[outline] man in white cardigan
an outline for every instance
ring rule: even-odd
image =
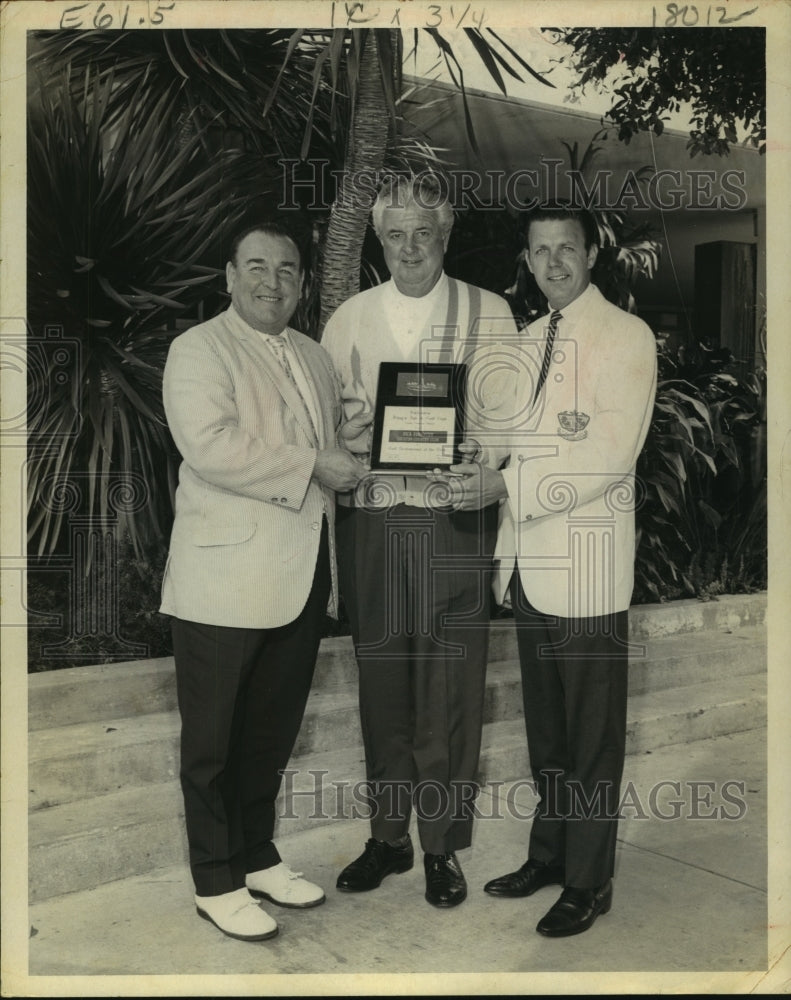
[[[411,869],[414,857],[409,831],[413,806],[422,850],[428,903],[438,907],[456,906],[466,898],[467,886],[456,852],[470,845],[483,714],[492,556],[496,535],[497,507],[459,514],[448,507],[448,491],[428,482],[422,468],[415,474],[367,478],[352,496],[339,495],[338,536],[340,576],[358,659],[361,721],[372,803],[371,835],[362,854],[339,874],[337,888],[348,893],[375,890],[386,876]],[[340,376],[346,418],[363,426],[375,405],[380,361],[428,364],[441,361],[467,364],[467,426],[482,437],[509,422],[502,408],[512,405],[511,371],[498,363],[498,345],[516,339],[516,327],[506,300],[490,292],[449,277],[442,266],[453,223],[453,210],[429,176],[413,179],[403,177],[384,184],[373,210],[373,223],[392,279],[347,299],[329,320],[322,339]],[[496,465],[501,457],[489,450],[484,460]]]
[[[502,500],[502,516],[496,552],[496,596],[501,599],[509,586],[517,630],[530,767],[541,799],[531,829],[527,862],[519,870],[490,881],[484,890],[498,897],[525,897],[550,884],[565,885],[560,898],[536,926],[539,932],[553,938],[581,933],[611,907],[619,798],[625,748],[628,658],[628,611],[634,580],[636,463],[650,424],[656,384],[655,336],[644,322],[607,302],[589,278],[598,253],[598,229],[590,213],[555,206],[536,209],[529,219],[527,262],[549,304],[550,315],[529,325],[522,350],[537,378],[523,380],[522,410],[527,419],[512,431],[510,460],[501,472],[466,463],[453,469],[468,476],[456,485],[458,507],[463,510]]]
[[[277,924],[254,897],[290,907],[312,907],[324,901],[324,892],[283,863],[273,841],[276,796],[304,714],[326,610],[336,611],[337,593],[333,539],[334,490],[354,487],[365,469],[335,442],[341,411],[337,379],[327,354],[317,343],[288,326],[304,283],[300,252],[289,231],[273,221],[250,225],[233,240],[226,275],[232,304],[226,311],[178,336],[172,343],[164,372],[163,393],[168,425],[182,457],[169,556],[164,575],[161,611],[171,616],[181,730],[181,780],[197,912],[231,937],[258,941],[277,934]]]

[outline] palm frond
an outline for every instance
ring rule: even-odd
[[[115,517],[129,526],[134,547],[168,530],[174,466],[178,460],[167,433],[161,399],[161,375],[177,316],[196,316],[197,308],[219,301],[211,250],[244,208],[250,164],[235,151],[213,157],[208,163],[201,154],[202,136],[194,132],[176,146],[163,144],[152,125],[129,111],[113,117],[109,97],[114,78],[107,72],[94,90],[96,73],[86,68],[79,103],[71,99],[76,86],[73,72],[38,94],[29,115],[28,190],[29,320],[32,332],[30,347],[43,361],[29,368],[30,430],[29,501],[31,543],[41,555],[55,552],[62,543],[68,513],[52,496],[77,494],[77,509],[90,525]],[[113,483],[143,482],[151,501],[133,512],[111,510]],[[259,186],[276,189],[280,178],[272,171],[258,175]]]

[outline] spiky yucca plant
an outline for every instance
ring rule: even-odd
[[[159,142],[157,116],[141,121],[131,100],[126,113],[115,116],[111,134],[106,120],[115,84],[111,73],[94,87],[88,71],[84,74],[84,100],[72,100],[73,81],[64,76],[59,85],[42,87],[31,103],[28,134],[28,317],[32,334],[31,351],[40,360],[29,371],[29,551],[41,556],[57,550],[66,514],[76,509],[62,502],[64,491],[79,495],[78,512],[90,518],[109,518],[111,491],[117,487],[135,494],[117,510],[119,528],[128,532],[136,549],[148,538],[164,538],[169,523],[176,459],[165,424],[161,400],[161,374],[177,317],[192,317],[221,279],[211,253],[221,234],[238,212],[235,178],[238,156],[220,153],[208,160],[203,155],[200,132],[185,136],[178,145]]]
[[[145,122],[157,108],[161,137],[171,136],[191,122],[209,148],[216,149],[222,134],[241,148],[288,157],[299,155],[301,126],[311,114],[311,151],[314,156],[323,155],[328,128],[322,98],[311,101],[313,66],[306,60],[290,59],[274,106],[265,107],[275,81],[281,79],[282,65],[292,34],[290,29],[174,30],[150,31],[81,31],[35,32],[31,40],[30,65],[41,77],[45,86],[56,82],[66,65],[70,71],[72,99],[79,100],[84,73],[89,70],[100,83],[111,75],[113,79],[105,120],[108,127],[130,113]]]

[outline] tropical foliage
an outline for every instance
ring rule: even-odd
[[[30,571],[46,573],[71,558],[86,572],[103,573],[100,538],[112,527],[116,548],[130,541],[137,564],[167,543],[178,459],[161,411],[161,375],[170,341],[177,332],[224,306],[225,239],[243,214],[271,210],[283,201],[287,178],[315,180],[315,165],[324,163],[340,184],[295,187],[304,223],[309,282],[295,322],[316,336],[321,314],[359,287],[359,264],[342,239],[347,232],[360,248],[366,233],[369,204],[346,198],[341,214],[329,211],[353,170],[433,166],[437,158],[426,142],[399,134],[401,48],[400,32],[358,29],[346,31],[71,31],[30,34],[28,161],[28,279],[30,440],[28,474]],[[93,540],[77,558],[73,533],[79,523]],[[452,49],[436,31],[432,38],[452,61]],[[476,51],[489,52],[490,42],[476,37]],[[31,593],[45,593],[31,578]],[[331,282],[340,273],[346,284]]]
[[[375,191],[370,179],[378,177],[386,166],[432,168],[437,162],[436,154],[427,145],[402,133],[398,126],[402,102],[407,99],[402,83],[403,37],[401,30],[353,28],[342,30],[296,30],[291,37],[283,70],[296,58],[308,58],[314,66],[313,88],[301,154],[306,157],[311,137],[313,107],[322,90],[322,82],[331,98],[330,124],[333,136],[344,138],[343,169],[331,209],[321,265],[321,302],[319,332],[337,307],[360,288],[363,248]],[[506,94],[506,88],[501,70],[521,82],[520,68],[544,86],[554,85],[533,69],[495,31],[469,28],[463,31],[494,82]],[[434,27],[412,32],[415,48],[425,33],[435,44],[462,96],[466,134],[473,148],[478,151],[473,119],[468,105],[462,68],[448,39]],[[268,97],[268,107],[279,98],[283,85],[279,79]],[[342,99],[347,101],[345,114],[336,114]]]
[[[742,373],[727,351],[712,352],[700,347],[690,352],[671,352],[660,344],[658,389],[651,428],[638,464],[638,476],[643,492],[637,514],[638,542],[636,565],[635,603],[695,596],[705,599],[724,592],[735,593],[765,588],[767,580],[767,534],[765,430],[766,373]]]
[[[219,154],[208,160],[202,155],[202,133],[186,134],[176,147],[157,142],[156,114],[145,121],[134,119],[132,103],[125,114],[114,118],[112,147],[105,151],[113,78],[109,77],[78,103],[68,99],[68,79],[48,86],[30,112],[28,140],[28,316],[43,363],[33,370],[31,382],[29,488],[31,501],[30,548],[41,556],[55,551],[64,525],[64,507],[52,498],[66,483],[79,484],[81,514],[105,517],[112,482],[143,486],[144,497],[132,512],[122,513],[120,527],[129,532],[135,546],[166,537],[175,468],[161,404],[161,372],[177,317],[190,316],[216,299],[218,226],[234,222],[235,189],[243,182],[234,155]],[[68,385],[56,383],[63,366],[53,363],[53,353],[69,352]]]
[[[592,279],[608,299],[627,311],[635,311],[634,291],[639,279],[651,279],[655,274],[659,263],[661,247],[649,223],[635,223],[626,212],[604,207],[593,212],[598,227],[599,239],[599,250],[592,274]],[[547,304],[527,266],[523,247],[526,213],[521,213],[518,224],[520,245],[515,264],[516,270],[513,285],[504,292],[520,322],[530,322],[547,311]],[[570,173],[578,174],[586,183],[590,180],[597,157],[601,155],[611,129],[601,128],[592,137],[585,149],[581,152],[576,142],[571,145],[562,141],[567,153]],[[651,174],[647,165],[634,174],[639,182]],[[571,197],[573,203],[581,207],[587,203]]]
[[[767,570],[766,530],[765,373],[744,373],[727,351],[711,351],[699,345],[675,351],[660,341],[658,387],[651,427],[639,464],[640,501],[638,505],[635,604],[690,596],[708,599],[719,593],[748,591],[765,587]],[[460,244],[451,243],[448,256],[455,274],[483,284],[503,273],[504,260],[515,260],[515,280],[505,293],[521,326],[546,313],[547,304],[526,265],[524,251],[524,217],[485,212],[462,217],[457,225]],[[661,246],[648,225],[634,224],[626,213],[606,209],[595,213],[601,245],[592,278],[608,299],[629,311],[635,311],[635,289],[639,280],[650,280],[656,272]],[[584,151],[564,143],[571,167],[587,177],[606,140],[608,129],[599,130]],[[491,290],[503,291],[490,282]]]
[[[271,210],[285,200],[286,176],[301,161],[327,163],[342,180],[325,192],[318,183],[307,201],[317,239],[305,239],[313,277],[296,322],[313,335],[340,301],[359,289],[361,259],[375,179],[384,168],[435,166],[436,156],[425,142],[398,134],[402,52],[401,31],[359,28],[345,31],[271,30],[122,32],[76,31],[32,35],[29,140],[29,319],[35,335],[57,326],[76,345],[69,394],[54,385],[31,384],[31,398],[45,403],[33,408],[30,539],[38,555],[52,554],[60,543],[67,506],[49,499],[76,472],[84,479],[82,510],[90,517],[107,517],[108,491],[113,477],[142,482],[146,501],[123,513],[118,526],[129,533],[136,551],[149,540],[166,538],[174,480],[174,458],[160,403],[160,378],[169,342],[181,318],[194,321],[222,305],[225,237],[253,204]],[[495,35],[492,42],[470,29],[475,49],[502,87],[498,66],[517,76],[511,62],[530,68]],[[453,47],[435,30],[428,33],[452,66]],[[42,353],[58,349],[55,338],[41,342]],[[356,180],[364,172],[369,180],[363,197]],[[45,363],[39,368],[45,381],[56,367]]]
[[[155,616],[161,559],[169,532],[178,458],[166,427],[161,402],[161,373],[172,336],[223,307],[227,235],[245,213],[283,203],[288,179],[316,182],[316,163],[327,164],[329,182],[293,188],[304,226],[309,278],[296,323],[314,336],[339,300],[383,275],[381,253],[367,225],[373,186],[359,190],[358,178],[387,169],[442,170],[439,154],[423,138],[402,134],[400,113],[411,95],[401,81],[402,35],[388,30],[355,28],[344,31],[275,31],[63,32],[31,36],[28,149],[29,487],[29,550],[31,611],[63,615],[63,587],[52,583],[56,567],[75,564],[74,525],[83,524],[92,541],[81,565],[101,582],[118,579],[126,607],[120,633],[163,653],[167,638]],[[686,370],[668,356],[644,464],[648,492],[641,516],[638,591],[649,600],[724,586],[761,584],[762,507],[745,458],[749,435],[759,427],[760,388],[726,371]],[[507,296],[522,325],[544,308],[523,258],[524,218],[505,210],[460,213],[447,257],[449,272]],[[633,309],[635,282],[655,273],[659,248],[652,234],[619,212],[599,213],[602,247],[595,277],[611,300]],[[494,33],[467,32],[479,57],[501,90],[504,75],[541,77]],[[419,36],[435,45],[460,85],[463,75],[448,39],[431,30]],[[595,161],[602,132],[584,153],[567,146],[571,167],[585,173]],[[94,538],[112,538],[122,575],[114,577]],[[99,658],[111,655],[102,636],[87,636],[79,648]],[[739,499],[733,510],[715,484],[729,477]],[[464,99],[465,126],[474,145],[474,125]],[[65,664],[80,652],[64,646]]]
[[[34,33],[31,40],[31,65],[40,86],[46,89],[68,72],[72,100],[78,104],[84,96],[88,72],[88,90],[111,81],[105,125],[109,128],[128,113],[145,122],[157,111],[156,136],[159,145],[178,144],[183,131],[201,132],[208,152],[231,146],[283,157],[299,156],[299,141],[294,139],[295,128],[310,119],[310,152],[316,157],[329,151],[329,120],[320,94],[313,95],[313,67],[308,60],[289,60],[287,68],[283,64],[292,36],[291,30],[237,29],[233,30],[133,31],[75,31]],[[267,101],[277,82],[278,102]]]
[[[158,613],[158,596],[167,552],[166,546],[151,546],[147,553],[140,555],[135,552],[127,535],[122,535],[112,547],[112,559],[97,560],[89,577],[83,576],[76,561],[70,564],[50,565],[28,575],[27,599],[29,610],[27,636],[29,655],[28,672],[39,672],[94,663],[125,661],[171,655],[170,620]],[[105,605],[101,595],[112,600],[112,610]]]
[[[690,32],[691,20],[683,26],[670,23],[658,28],[616,28],[605,30],[586,28],[547,29],[561,44],[571,47],[571,53],[562,57],[573,69],[577,78],[573,88],[581,92],[589,84],[614,96],[607,116],[618,128],[618,137],[627,142],[640,131],[662,134],[670,112],[679,112],[684,104],[691,108],[688,148],[691,154],[727,154],[730,146],[740,141],[740,129],[749,145],[765,153],[766,131],[766,80],[765,63],[766,29],[759,27],[712,27]],[[698,17],[697,8],[684,6],[676,17]]]

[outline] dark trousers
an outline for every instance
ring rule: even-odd
[[[580,888],[597,888],[613,875],[617,828],[617,815],[625,751],[628,668],[627,640],[628,614],[625,610],[608,616],[573,620],[544,615],[529,604],[516,573],[511,588],[520,660],[526,729],[531,771],[541,798],[531,829],[529,857],[565,866],[565,884]]]
[[[173,619],[172,628],[179,708],[181,716],[181,776],[191,871],[198,896],[219,895],[245,886],[245,874],[270,867],[281,861],[273,840],[276,800],[281,782],[280,771],[286,767],[300,727],[313,675],[330,587],[327,527],[325,522],[312,588],[302,613],[292,622],[279,628],[265,629],[233,628]]]
[[[496,510],[450,513],[400,505],[385,510],[339,509],[338,546],[342,589],[349,615],[358,663],[360,714],[372,803],[371,832],[379,840],[394,841],[408,833],[412,808],[416,811],[421,846],[427,853],[444,854],[470,845],[481,736],[490,609],[491,557],[496,534]]]

